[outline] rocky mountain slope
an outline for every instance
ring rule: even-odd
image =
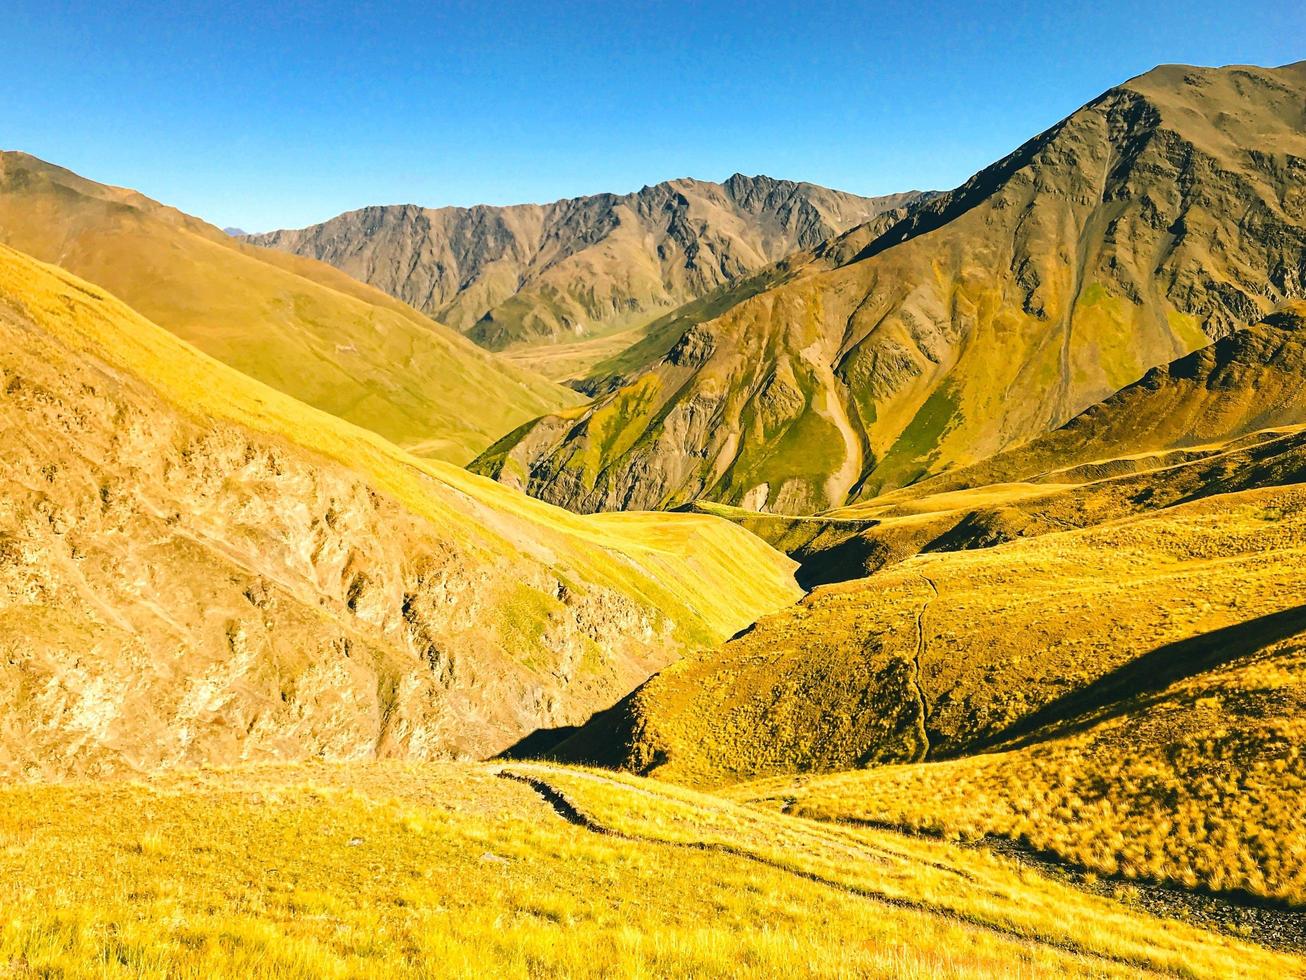
[[[247,236],[250,242],[321,259],[460,330],[489,348],[571,339],[646,322],[725,283],[917,198],[916,192],[866,198],[803,183],[736,174],[721,184],[691,179],[670,180],[627,195],[606,194],[563,200],[545,205],[430,209],[409,205],[368,207],[308,228]]]
[[[1303,295],[1306,284],[1306,72],[1305,62],[1276,69],[1164,66],[1109,91],[962,185],[846,242],[835,268],[821,263],[688,328],[660,359],[587,407],[543,418],[516,431],[483,454],[473,467],[547,500],[582,511],[674,506],[702,498],[780,513],[809,513],[872,496],[952,467],[968,465],[1062,425],[1079,412],[1145,374]]]
[[[487,756],[536,729],[579,722],[685,651],[719,640],[798,595],[789,560],[726,521],[691,515],[608,515],[584,518],[541,504],[448,464],[418,459],[369,432],[295,401],[205,356],[88,282],[0,245],[0,667],[0,771],[11,776],[47,777],[262,759]],[[140,221],[134,209],[122,208],[122,221]]]
[[[207,224],[128,190],[98,184],[20,152],[0,153],[0,242],[66,269],[109,290],[156,323],[240,371],[309,404],[363,426],[423,454],[463,463],[511,428],[537,414],[578,401],[576,394],[529,372],[498,361],[450,329],[321,262],[246,245]]]

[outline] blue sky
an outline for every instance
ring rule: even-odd
[[[216,223],[258,230],[307,224],[365,204],[411,202],[429,205],[541,201],[608,190],[623,192],[678,175],[720,180],[736,171],[807,180],[866,194],[952,186],[1112,85],[1162,62],[1283,64],[1306,57],[1306,5],[1298,2],[902,3],[364,3],[62,3],[55,0],[8,0],[2,20],[6,84],[0,92],[0,146],[31,152],[97,180],[126,185]]]

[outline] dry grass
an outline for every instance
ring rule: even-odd
[[[1177,924],[1135,916],[987,857],[934,843],[840,830],[747,810],[681,791],[533,766],[520,771],[548,784],[613,833],[599,833],[563,821],[531,787],[494,776],[489,767],[380,764],[209,771],[131,782],[0,789],[0,963],[14,975],[322,977],[427,976],[702,976],[775,975],[926,977],[1134,976],[1156,971],[1194,976],[1280,976],[1301,968],[1301,962]]]
[[[1082,717],[1021,739],[1018,748],[951,761],[808,778],[779,779],[732,788],[730,796],[782,805],[794,813],[826,820],[874,821],[952,836],[1002,835],[1097,873],[1251,895],[1306,906],[1306,667],[1306,644],[1299,640],[1282,643],[1230,665],[1086,712]]]
[[[707,785],[772,774],[836,770],[969,752],[1077,693],[1131,668],[1146,682],[1158,671],[1182,671],[1191,657],[1214,663],[1275,641],[1301,617],[1297,612],[1306,582],[1306,490],[1301,485],[1224,495],[1084,530],[1021,540],[984,550],[916,557],[872,577],[816,590],[800,604],[765,618],[740,639],[667,668],[605,717],[561,747],[565,759],[619,764],[676,781]]]
[[[0,155],[0,242],[60,266],[118,296],[149,319],[226,364],[308,404],[351,421],[425,455],[462,464],[510,429],[541,413],[581,401],[574,392],[492,357],[451,329],[326,265],[307,258],[241,244],[210,225],[127,190],[100,185],[22,153]]]

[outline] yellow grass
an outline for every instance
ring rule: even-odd
[[[242,244],[212,226],[127,190],[100,185],[23,153],[0,154],[0,242],[66,269],[110,291],[156,323],[219,360],[289,395],[436,458],[465,462],[505,432],[539,414],[581,401],[578,394],[485,353],[452,329],[427,318],[394,299],[314,260]]]
[[[1076,724],[1052,724],[1050,732],[1020,740],[1022,747],[945,762],[805,778],[784,778],[732,788],[730,796],[782,805],[794,813],[823,819],[875,821],[948,835],[1008,837],[1098,873],[1258,896],[1306,906],[1306,672],[1306,640],[1284,642],[1232,664],[1092,712]]]
[[[641,688],[615,714],[616,731],[597,724],[562,746],[568,759],[619,763],[679,782],[708,785],[773,774],[846,769],[876,763],[915,761],[971,750],[1063,699],[1150,655],[1179,671],[1190,643],[1202,656],[1221,657],[1221,630],[1234,630],[1239,642],[1229,655],[1280,639],[1281,615],[1298,608],[1306,583],[1306,489],[1299,485],[1224,495],[1084,530],[1026,539],[984,550],[918,556],[869,578],[818,589],[802,602],[763,619],[751,631],[724,647],[674,664]]]
[[[1134,976],[1150,974],[1280,976],[1302,969],[1301,961],[1175,923],[1140,916],[1024,872],[996,858],[886,834],[855,833],[747,810],[685,792],[542,767],[514,767],[518,775],[537,780],[593,821],[593,829],[566,822],[531,785],[497,776],[491,766],[390,764],[207,770],[129,783],[89,783],[0,789],[0,967],[17,976],[113,977],[138,975],[280,977],[471,976],[772,976],[973,977]]]

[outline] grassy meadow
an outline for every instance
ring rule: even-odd
[[[384,763],[198,770],[134,781],[9,786],[0,793],[0,970],[11,976],[111,977],[670,976],[792,975],[893,977],[1282,976],[1301,971],[1304,961],[1175,922],[1151,918],[1038,876],[995,856],[879,831],[840,828],[757,810],[635,778],[552,766]]]

